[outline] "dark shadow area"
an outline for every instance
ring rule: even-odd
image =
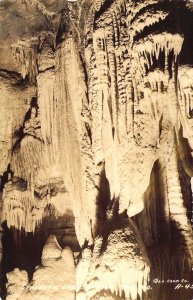
[[[33,276],[36,266],[41,265],[41,257],[43,248],[47,239],[51,233],[55,235],[61,248],[63,248],[66,246],[70,247],[74,253],[75,259],[80,251],[80,247],[76,236],[74,224],[74,217],[71,211],[70,211],[63,216],[57,218],[53,215],[44,218],[41,225],[36,229],[35,233],[26,233],[23,229],[20,233],[20,231],[12,228],[10,230],[7,226],[6,222],[3,223],[3,235],[2,239],[3,251],[3,256],[1,268],[1,289],[2,293],[1,296],[4,300],[6,296],[6,285],[7,281],[6,274],[14,270],[14,268],[18,268],[21,270],[26,270],[30,281],[32,280]]]
[[[184,203],[184,205],[187,211],[187,216],[190,221],[192,217],[193,204],[191,200],[192,200],[191,179],[192,176],[193,178],[193,159],[191,155],[192,150],[189,145],[187,138],[183,138],[183,132],[182,128],[181,128],[178,135],[179,143],[177,144],[178,164],[179,173],[179,177]]]
[[[179,8],[178,15],[179,13],[177,20],[176,20],[181,28],[184,37],[184,41],[180,55],[179,65],[185,65],[187,64],[192,65],[193,63],[193,50],[192,52],[193,46],[193,11],[189,10],[185,7],[182,5],[180,5],[180,10]]]
[[[187,237],[187,233],[183,232],[178,223],[177,223],[170,218],[170,212],[167,185],[166,169],[160,161],[156,161],[151,174],[150,183],[145,193],[144,198],[145,208],[140,214],[132,218],[138,229],[146,246],[151,264],[151,270],[149,286],[151,287],[148,293],[148,299],[157,300],[163,299],[168,300],[172,299],[177,300],[187,300],[191,299],[192,293],[192,287],[193,281],[191,267],[191,259],[188,247],[192,246],[188,244]],[[185,208],[192,210],[191,203],[190,177],[188,176],[183,168],[182,163],[185,159],[188,165],[190,162],[188,158],[190,154],[188,145],[186,140],[179,136],[180,146],[176,140],[177,150],[177,163],[179,172],[178,173]],[[188,239],[191,243],[191,226]],[[187,150],[184,153],[180,147]],[[187,215],[190,219],[190,214]],[[184,156],[182,158],[182,152]]]
[[[139,41],[142,39],[147,37],[152,34],[158,34],[163,32],[167,32],[173,34],[179,33],[182,34],[184,29],[181,18],[183,18],[183,12],[187,11],[186,5],[185,7],[185,2],[179,1],[162,1],[164,2],[159,2],[156,4],[150,5],[141,10],[140,11],[135,17],[134,20],[140,15],[141,15],[146,12],[145,11],[149,9],[152,13],[152,14],[157,11],[164,11],[169,13],[169,15],[165,18],[167,19],[161,20],[161,21],[149,26],[146,26],[142,32],[137,34],[136,35],[134,41]]]
[[[2,243],[3,247],[2,270],[2,298],[5,299],[6,295],[6,287],[5,285],[7,281],[6,277],[6,273],[11,272],[14,268],[18,268],[22,270],[26,270],[28,272],[29,280],[31,280],[34,271],[36,266],[40,264],[41,260],[41,255],[44,243],[43,239],[35,234],[31,233],[25,233],[24,231],[20,231],[13,229],[8,228],[5,221],[2,226],[3,228],[3,232]]]
[[[144,38],[150,35],[159,33],[166,32],[174,34],[178,33],[183,35],[184,41],[182,46],[182,50],[180,54],[179,65],[183,65],[187,64],[192,65],[193,63],[193,50],[192,52],[193,46],[193,11],[192,11],[186,7],[186,1],[163,1],[157,4],[150,5],[141,10],[135,17],[133,21],[139,16],[143,14],[147,9],[151,9],[152,13],[158,10],[169,12],[168,17],[164,20],[154,24],[150,26],[146,26],[142,32],[136,35],[134,41],[139,41]]]
[[[36,113],[35,117],[37,117],[38,111],[38,102],[37,97],[32,97],[30,104],[30,108],[28,110],[25,115],[23,124],[18,130],[14,132],[14,137],[16,140],[15,144],[13,145],[12,150],[13,151],[20,148],[20,144],[22,140],[22,139],[28,134],[24,133],[24,126],[26,121],[30,120],[31,116],[32,108],[34,108],[36,109]],[[33,134],[33,137],[38,139],[39,140],[41,140],[37,137],[35,137]]]
[[[2,176],[0,176],[0,193],[2,193],[5,185],[8,181],[10,175],[11,177],[13,174],[13,172],[11,170],[10,164],[9,164],[6,171],[4,172]]]
[[[96,207],[97,211],[96,212],[96,226],[94,231],[94,236],[100,235],[100,234],[104,235],[104,230],[106,233],[107,225],[107,210],[108,206],[110,203],[110,188],[109,183],[106,177],[105,168],[105,163],[101,163],[100,168],[101,168],[100,175],[100,181],[98,189],[98,195],[96,201]]]

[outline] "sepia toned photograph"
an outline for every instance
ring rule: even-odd
[[[0,0],[0,296],[0,300],[193,300],[193,0]]]

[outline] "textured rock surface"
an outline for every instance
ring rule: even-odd
[[[190,296],[191,289],[186,289],[184,293],[176,295],[174,289],[168,290],[161,286],[146,290],[156,276],[162,280],[183,278],[190,281],[193,252],[191,218],[193,163],[192,158],[193,140],[193,6],[189,1],[79,0],[75,1],[59,0],[6,0],[0,2],[0,35],[2,42],[0,48],[0,120],[0,174],[1,220],[5,227],[4,240],[10,235],[19,253],[21,247],[20,243],[33,234],[37,241],[42,236],[41,245],[49,234],[56,235],[62,246],[71,247],[78,262],[76,272],[77,299],[158,299],[160,294],[164,300],[174,299],[181,300]],[[32,286],[42,285],[47,281],[51,286],[56,281],[56,285],[65,284],[67,273],[70,284],[74,285],[75,269],[73,256],[69,248],[61,249],[55,238],[51,235],[42,252],[42,265],[34,272]],[[74,300],[75,290],[69,292],[68,297],[60,290],[36,290],[28,288],[22,291],[24,300],[33,296],[39,299],[60,299],[64,296]],[[16,259],[8,268],[4,268],[8,274],[7,292],[14,300],[21,297],[13,293],[12,278],[20,278],[26,282],[24,271],[14,270],[18,263]],[[3,252],[3,265],[8,264],[7,255]],[[9,249],[9,243],[5,244],[5,249]],[[43,249],[39,245],[38,254]]]
[[[28,276],[26,271],[21,271],[18,269],[14,269],[13,271],[7,274],[8,283],[7,286],[7,291],[8,295],[7,295],[6,299],[15,300],[19,299],[22,297],[23,289],[22,291],[23,286],[27,286],[28,282]]]
[[[112,297],[122,297],[124,293],[126,299],[137,299],[138,295],[142,297],[143,290],[146,291],[148,281],[149,269],[149,263],[144,252],[142,255],[143,246],[141,250],[137,240],[136,233],[133,229],[131,224],[126,224],[129,222],[123,222],[118,224],[108,232],[104,238],[100,236],[96,237],[92,257],[88,249],[84,249],[83,257],[77,267],[77,299],[83,299],[83,293],[85,293],[85,299],[97,299],[97,294],[100,295],[104,290],[109,291]]]
[[[33,276],[33,279],[31,283],[28,283],[27,275],[25,271],[20,271],[16,269],[12,272],[7,274],[8,281],[7,288],[9,295],[6,299],[42,299],[40,300],[49,299],[58,299],[73,300],[75,297],[75,266],[73,254],[70,248],[60,248],[55,236],[51,235],[48,239],[43,249],[42,258],[42,265],[37,268]]]

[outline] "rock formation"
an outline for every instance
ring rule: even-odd
[[[55,235],[50,235],[43,249],[42,256],[42,264],[35,271],[33,276],[33,280],[29,283],[27,275],[25,271],[20,271],[17,269],[7,274],[8,282],[7,287],[8,295],[6,299],[11,300],[24,299],[39,299],[43,300],[48,299],[58,299],[71,300],[75,299],[75,268],[73,255],[70,249],[66,248],[65,249],[61,249],[57,242]]]
[[[192,289],[191,272],[193,259],[192,225],[193,129],[193,4],[189,1],[151,0],[147,1],[137,0],[5,0],[0,3],[1,39],[5,41],[0,46],[0,102],[1,106],[0,147],[0,209],[2,228],[2,246],[1,279],[2,297],[9,299],[74,299],[83,300],[106,299],[149,300],[190,299]],[[39,288],[45,284],[58,287],[54,290]],[[71,290],[60,287],[68,284],[74,286]],[[178,290],[176,283],[183,285]],[[18,287],[22,281],[23,289]]]

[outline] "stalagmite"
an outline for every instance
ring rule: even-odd
[[[42,258],[42,265],[36,268],[36,270],[33,276],[33,281],[30,283],[28,280],[26,272],[16,269],[12,272],[7,274],[8,282],[8,289],[9,295],[7,298],[11,300],[18,299],[47,299],[51,298],[53,299],[57,299],[61,298],[67,300],[73,300],[75,296],[75,268],[73,255],[72,251],[68,248],[63,249],[59,246],[55,236],[51,235],[48,239],[43,249]],[[16,293],[13,292],[15,288]]]
[[[26,271],[22,271],[18,269],[14,269],[13,271],[7,274],[8,283],[7,284],[7,288],[8,294],[6,298],[6,299],[11,300],[15,300],[20,299],[22,298],[23,288],[27,286],[28,282],[28,276]]]
[[[131,224],[129,224],[120,229],[119,227],[109,232],[107,239],[107,247],[104,253],[102,250],[104,241],[101,237],[97,237],[93,251],[93,255],[90,264],[86,280],[82,282],[82,290],[85,290],[88,297],[88,299],[93,299],[94,296],[102,290],[109,290],[112,295],[115,294],[122,296],[124,292],[126,299],[137,299],[137,294],[141,295],[143,290],[145,291],[147,286],[149,269],[148,261],[140,251],[138,242],[134,236],[133,230]],[[120,262],[118,258],[120,254],[122,258]],[[117,248],[115,252],[115,243]],[[83,263],[82,267],[86,267]],[[87,264],[89,261],[87,257],[87,259]],[[119,242],[116,240],[119,239]]]

